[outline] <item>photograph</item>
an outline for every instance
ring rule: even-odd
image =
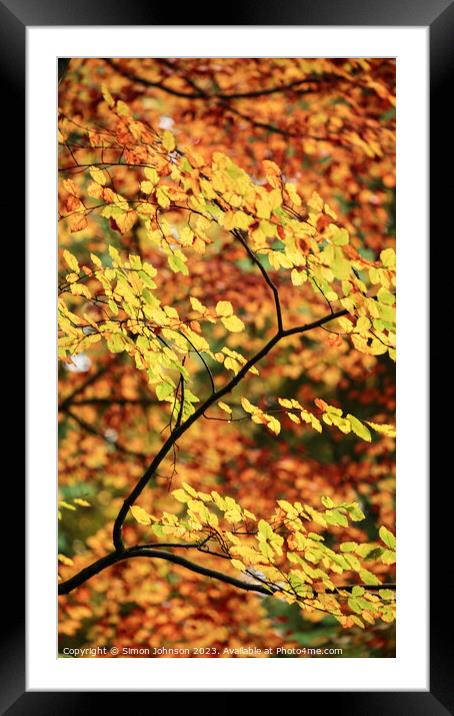
[[[58,262],[58,479],[58,575],[58,659],[392,659],[396,657],[396,513],[404,507],[396,498],[396,297],[396,252],[402,237],[396,230],[396,58],[391,56],[192,57],[75,56],[58,58],[58,114],[55,118]]]

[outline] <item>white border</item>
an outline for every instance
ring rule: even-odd
[[[428,598],[427,594],[428,498],[428,355],[428,28],[228,27],[27,27],[27,125],[28,357],[27,574],[27,690],[271,690],[428,690]],[[61,56],[233,56],[239,56],[363,56],[397,56],[397,91],[398,103],[397,158],[398,352],[398,490],[398,592],[397,657],[393,659],[87,659],[57,659],[55,645],[56,618],[55,603],[56,506],[55,502],[56,448],[55,370],[56,182],[55,130],[56,122],[56,57]]]

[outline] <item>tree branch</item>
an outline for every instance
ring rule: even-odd
[[[215,387],[213,375],[207,363],[199,350],[195,347],[193,343],[186,334],[179,330],[177,332],[188,342],[200,359],[204,366],[206,370],[210,380],[212,393],[216,392],[215,391]]]
[[[284,129],[270,123],[262,122],[241,112],[229,104],[229,100],[267,95],[291,89],[306,83],[315,83],[323,81],[323,78],[314,79],[306,78],[289,83],[280,87],[275,87],[264,90],[259,90],[248,93],[218,93],[212,94],[203,90],[192,80],[186,76],[182,77],[194,90],[194,92],[186,92],[171,88],[161,82],[154,82],[141,77],[119,66],[109,58],[104,58],[107,63],[120,74],[129,79],[147,86],[154,87],[178,97],[188,99],[195,99],[216,100],[219,105],[258,128],[290,138],[308,138],[317,141],[335,141],[329,138],[310,135],[304,135]],[[305,90],[298,94],[308,94],[313,90]],[[168,66],[175,70],[169,62]]]
[[[282,336],[285,337],[296,334],[300,334],[304,333],[309,330],[322,326],[326,323],[330,321],[338,318],[348,314],[349,312],[345,309],[344,309],[325,316],[309,324],[302,325],[287,329],[282,332]]]
[[[71,58],[58,58],[58,84],[59,86],[64,77],[68,69],[70,61]]]
[[[233,114],[241,118],[249,123],[253,126],[267,131],[271,133],[278,134],[287,138],[306,139],[311,139],[315,141],[326,141],[331,142],[335,140],[325,137],[314,135],[303,134],[284,129],[268,122],[263,122],[241,112],[226,102],[220,102],[221,105]]]
[[[274,298],[276,310],[278,329],[279,333],[283,331],[283,327],[282,314],[278,290],[265,269],[257,257],[251,249],[244,238],[244,234],[239,230],[234,229],[232,233],[241,243],[247,252],[254,264],[257,265],[265,281],[272,291]]]
[[[83,569],[72,577],[58,585],[58,595],[66,595],[105,569],[119,562],[139,557],[163,560],[186,568],[195,573],[215,579],[245,591],[257,592],[268,596],[279,590],[279,588],[263,586],[259,584],[241,580],[214,569],[210,569],[185,558],[170,552],[158,549],[159,545],[155,548],[141,547],[134,547],[120,553],[112,552]],[[369,591],[376,591],[380,589],[395,589],[396,584],[383,584],[379,585],[352,585],[340,586],[333,590],[325,590],[323,594],[334,594],[340,590],[351,591],[354,586],[360,586]],[[178,547],[192,547],[195,545],[167,545]],[[224,555],[216,554],[216,556],[224,557]],[[314,592],[314,596],[320,593]]]
[[[206,399],[184,423],[175,428],[163,445],[132,491],[125,499],[115,521],[113,532],[113,540],[115,548],[118,552],[124,552],[124,547],[122,537],[122,526],[129,510],[141,493],[159,466],[175,443],[188,429],[192,424],[202,416],[207,409],[225,395],[231,392],[253,366],[269,353],[272,348],[284,337],[298,333],[303,333],[321,326],[325,323],[348,313],[345,308],[336,313],[328,315],[311,323],[284,331],[278,331],[262,348],[259,352],[243,365],[239,371],[229,382]]]
[[[115,441],[111,441],[101,432],[78,416],[67,407],[63,411],[66,415],[78,424],[84,431],[101,439],[106,442],[120,452],[128,456],[130,456],[144,460],[148,458],[147,453],[132,451]]]
[[[138,557],[143,557],[161,559],[187,568],[193,572],[216,579],[223,582],[247,591],[253,591],[268,595],[272,594],[272,590],[255,584],[242,581],[218,571],[204,567],[185,558],[175,554],[157,549],[141,548],[131,548],[120,553],[116,552],[112,552],[93,563],[69,579],[63,582],[58,585],[58,592],[60,596],[68,593],[108,567],[121,561]]]
[[[122,67],[116,63],[110,58],[103,58],[108,65],[117,72],[126,78],[132,81],[148,87],[154,87],[174,96],[186,99],[218,99],[225,100],[253,98],[291,90],[304,84],[319,83],[323,81],[332,80],[333,77],[304,78],[292,81],[292,82],[268,88],[246,92],[238,92],[226,93],[222,92],[211,94],[201,90],[194,83],[190,83],[196,88],[194,92],[187,92],[169,87],[162,82],[152,81],[138,75]],[[175,68],[169,63],[165,64],[175,72]],[[184,78],[187,83],[189,78]]]
[[[185,386],[184,379],[182,375],[180,375],[180,399],[179,397],[180,403],[179,410],[175,426],[175,429],[179,427],[181,423],[184,406],[184,392]]]
[[[101,367],[94,373],[85,380],[82,384],[78,386],[65,398],[63,400],[58,407],[59,410],[64,410],[72,403],[74,398],[81,393],[88,387],[98,380],[111,366],[115,359],[107,365]]]

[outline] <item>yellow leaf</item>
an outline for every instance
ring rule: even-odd
[[[202,315],[206,313],[207,309],[197,298],[191,296],[190,298],[190,302],[193,310],[198,312],[202,314]]]
[[[122,234],[127,233],[132,227],[135,223],[137,219],[137,215],[135,211],[129,211],[115,217],[115,221]]]
[[[301,206],[302,201],[300,197],[297,192],[295,185],[291,183],[285,183],[285,188],[289,195],[292,203],[297,206]]]
[[[197,497],[197,491],[190,485],[186,482],[183,481],[182,484],[183,487],[186,492],[193,497]]]
[[[112,108],[113,107],[115,103],[111,94],[105,83],[101,83],[101,91],[104,99],[110,108]]]
[[[75,256],[68,251],[69,250],[65,250],[64,249],[63,254],[65,261],[71,270],[78,274],[80,273],[78,262]]]
[[[356,326],[357,330],[361,333],[363,333],[369,330],[371,326],[370,320],[366,317],[365,316],[361,316],[358,320]]]
[[[101,185],[100,184],[93,181],[88,185],[87,190],[87,194],[93,198],[100,199],[103,195],[103,189]]]
[[[168,130],[166,130],[163,134],[162,143],[167,152],[172,152],[175,148],[176,144],[175,143],[174,135]]]
[[[126,103],[121,100],[118,100],[116,106],[117,112],[119,116],[129,116],[130,112],[129,108]]]
[[[333,224],[329,225],[330,232],[328,235],[333,244],[340,246],[345,245],[349,243],[349,235],[346,229],[342,228],[339,228]]]
[[[178,489],[171,492],[174,498],[180,502],[185,503],[186,503],[190,500],[190,496],[182,489]]]
[[[167,209],[170,205],[170,199],[167,192],[168,187],[160,186],[162,187],[158,187],[157,192],[156,194],[158,203],[161,207]]]
[[[147,167],[144,169],[144,173],[147,179],[154,185],[158,184],[159,179],[158,174],[155,168],[151,167]]]
[[[86,216],[82,214],[77,213],[69,217],[69,227],[72,232],[77,232],[82,230],[87,227],[88,223]]]
[[[72,559],[69,558],[62,554],[59,554],[58,557],[59,562],[60,562],[63,564],[70,566],[74,564]]]
[[[330,216],[335,220],[337,219],[337,216],[334,210],[326,203],[324,205],[324,213]]]
[[[232,315],[233,313],[233,309],[232,304],[228,301],[219,301],[216,306],[216,312],[218,316],[222,316],[227,317]]]
[[[143,525],[147,525],[151,524],[151,516],[142,508],[138,506],[134,505],[129,508],[134,518],[138,523]]]
[[[140,188],[142,192],[146,194],[150,194],[153,190],[154,186],[152,182],[145,180],[147,181],[142,181],[140,184]]]
[[[257,408],[251,404],[249,400],[247,398],[241,397],[240,401],[242,406],[245,411],[251,414],[253,414],[258,411],[258,408]]]
[[[322,199],[318,193],[314,191],[310,199],[307,204],[310,209],[316,212],[321,212],[323,209],[324,203]]]
[[[291,280],[293,285],[296,286],[300,286],[304,284],[307,280],[307,275],[305,271],[298,271],[294,268],[291,272]]]
[[[298,515],[298,511],[296,509],[292,504],[285,500],[277,500],[277,502],[280,508],[286,512],[288,517],[291,519],[295,519]]]
[[[157,270],[150,263],[144,262],[142,267],[146,274],[150,276],[152,278],[156,276],[157,274]]]
[[[90,507],[91,505],[91,503],[81,498],[74,498],[73,501],[76,504],[83,507]]]
[[[187,226],[186,226],[181,230],[180,235],[180,243],[184,246],[191,246],[194,240],[194,234],[192,230]]]
[[[230,415],[232,414],[232,410],[227,404],[222,401],[219,401],[218,403],[218,407],[228,414]]]
[[[280,433],[281,427],[280,423],[277,419],[272,416],[265,414],[266,420],[267,418],[267,422],[266,424],[269,430],[271,430],[274,434],[278,435]]]
[[[59,506],[66,509],[71,511],[75,511],[76,509],[74,506],[74,505],[68,503],[62,500],[59,501]]]
[[[387,424],[377,424],[370,421],[366,421],[369,426],[375,431],[389,437],[396,437],[396,431],[394,426]]]
[[[265,171],[265,173],[268,183],[275,188],[280,188],[280,183],[281,171],[279,167],[275,162],[268,160],[263,160],[262,164]]]
[[[232,559],[231,562],[232,566],[236,569],[240,571],[244,571],[246,570],[246,566],[241,561],[236,559]]]
[[[241,332],[245,327],[243,322],[237,317],[232,315],[227,317],[222,317],[222,322],[227,329],[232,332]]]
[[[107,184],[107,177],[104,171],[98,167],[94,166],[89,167],[89,172],[93,180],[99,185],[104,186]]]
[[[93,298],[92,297],[91,293],[88,288],[88,287],[83,284],[77,284],[75,283],[71,285],[70,289],[72,294],[75,295],[82,295],[89,299]]]
[[[391,269],[396,267],[396,254],[392,248],[382,250],[380,254],[380,258],[384,266]]]
[[[67,179],[63,181],[63,186],[66,191],[71,195],[77,197],[79,196],[79,191],[77,187],[72,179]]]

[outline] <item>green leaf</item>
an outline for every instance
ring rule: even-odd
[[[329,237],[334,245],[339,246],[345,245],[349,243],[349,237],[348,233],[346,229],[342,228],[335,227],[330,237]]]
[[[344,254],[341,248],[336,246],[335,251],[335,258],[331,265],[331,268],[333,272],[335,277],[340,280],[346,280],[350,276],[351,270],[351,266],[350,262],[346,259]]]
[[[352,590],[352,596],[354,597],[358,597],[363,595],[365,591],[364,588],[357,585],[358,586],[354,586]]]
[[[395,592],[392,590],[387,589],[383,589],[378,592],[381,598],[385,600],[394,600],[395,598]]]
[[[354,502],[346,506],[346,508],[349,514],[350,519],[355,522],[364,520],[365,516],[358,503]]]
[[[381,584],[381,583],[377,576],[371,572],[365,569],[362,569],[359,573],[360,578],[365,584],[370,585],[377,585]]]
[[[273,549],[272,548],[267,542],[261,541],[259,544],[259,548],[264,557],[270,561],[273,561],[274,557]]]
[[[328,496],[322,496],[321,498],[321,502],[324,507],[329,509],[330,508],[334,507],[334,503],[332,499]]]
[[[368,428],[359,420],[354,416],[350,414],[346,416],[350,424],[352,429],[354,433],[366,441],[371,442],[371,434]]]
[[[396,542],[395,537],[385,526],[380,526],[379,533],[380,537],[384,544],[392,550],[394,550],[396,546]]]
[[[358,601],[358,600],[353,597],[352,597],[348,599],[348,604],[351,610],[357,613],[361,613],[362,609]]]
[[[389,291],[385,288],[381,287],[378,292],[378,298],[380,302],[385,304],[388,305],[393,305],[395,300],[395,296]]]
[[[107,346],[109,350],[113,353],[119,353],[125,350],[125,344],[123,336],[116,334],[112,334],[107,340]]]
[[[267,541],[273,537],[273,531],[270,525],[265,521],[261,519],[258,524],[258,539],[260,540]]]
[[[346,517],[343,513],[338,510],[330,510],[325,513],[325,518],[327,523],[336,526],[341,526],[348,527],[348,521]]]
[[[393,550],[386,549],[388,550],[384,550],[382,555],[381,556],[381,561],[385,564],[394,564],[396,561],[396,552]]]
[[[162,382],[156,386],[156,395],[159,400],[164,400],[174,393],[174,386],[167,382]]]
[[[189,275],[189,271],[186,265],[183,260],[179,257],[172,254],[168,255],[168,264],[172,271],[176,273],[180,272],[187,276]]]

